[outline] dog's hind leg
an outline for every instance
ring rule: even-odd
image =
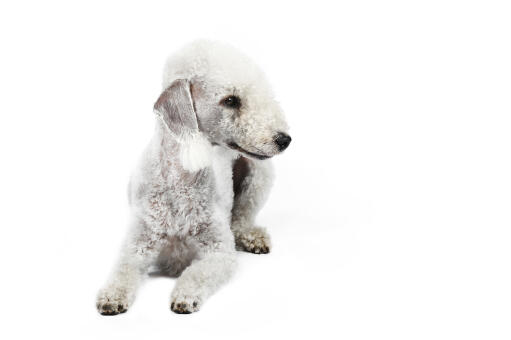
[[[271,247],[270,238],[265,229],[254,225],[256,215],[262,207],[267,198],[273,182],[273,167],[270,160],[260,161],[251,160],[244,157],[239,157],[235,162],[233,168],[233,179],[234,199],[232,213],[231,229],[234,235],[237,249],[258,254],[268,253]]]
[[[143,222],[137,220],[131,233],[122,248],[120,258],[113,272],[106,285],[98,292],[96,305],[99,313],[103,315],[114,315],[126,312],[131,305],[135,297],[136,291],[146,275],[150,267],[155,261],[164,243],[164,238],[160,238],[153,234],[148,230]]]

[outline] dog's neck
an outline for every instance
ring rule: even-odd
[[[225,186],[227,181],[232,182],[232,167],[235,159],[239,156],[237,152],[227,148],[217,145],[212,145],[212,161],[211,166],[195,172],[186,171],[182,166],[180,162],[179,152],[181,147],[180,143],[176,140],[161,121],[157,121],[155,135],[153,142],[158,151],[158,156],[162,165],[164,164],[164,172],[171,172],[175,174],[179,173],[182,179],[192,179],[199,175],[203,176],[209,173],[215,177],[215,182],[223,182]]]

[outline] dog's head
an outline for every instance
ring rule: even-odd
[[[216,145],[235,150],[245,156],[254,159],[267,159],[285,150],[291,141],[281,108],[274,98],[270,87],[263,73],[246,57],[231,47],[207,41],[200,41],[189,46],[168,60],[165,68],[163,84],[164,90],[155,105],[155,111],[163,120],[166,126],[182,145],[181,159],[186,169],[196,170],[208,164],[202,159],[208,151],[204,149],[209,145]]]

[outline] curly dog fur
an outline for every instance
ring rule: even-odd
[[[160,270],[178,278],[170,299],[170,309],[178,314],[198,311],[204,301],[232,276],[236,266],[235,249],[261,254],[270,252],[270,238],[264,229],[254,225],[255,216],[267,198],[273,180],[272,165],[268,159],[284,150],[291,141],[281,108],[274,99],[269,85],[263,74],[248,58],[229,46],[209,41],[199,41],[188,46],[167,60],[163,78],[163,90],[154,107],[157,118],[155,133],[130,181],[129,198],[132,216],[129,234],[123,246],[119,261],[105,287],[98,292],[97,307],[100,314],[113,315],[126,312],[133,302],[137,289],[152,265],[156,265]]]

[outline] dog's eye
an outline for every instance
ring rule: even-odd
[[[235,96],[228,96],[221,101],[221,104],[227,107],[238,109],[241,107],[241,101],[239,97]]]

